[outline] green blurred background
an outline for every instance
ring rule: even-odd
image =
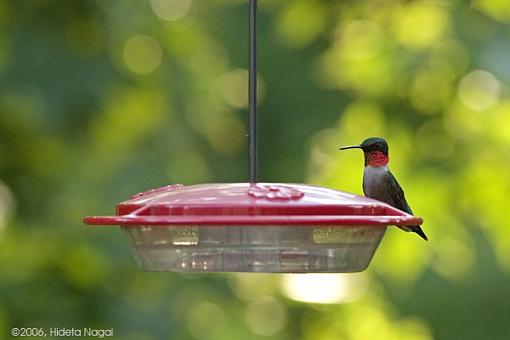
[[[0,338],[9,338],[11,327],[75,327],[112,328],[119,339],[500,339],[510,337],[510,230],[505,213],[510,187],[510,2],[498,0],[405,1],[259,0],[260,177],[261,181],[302,182],[361,193],[362,161],[361,152],[336,152],[339,146],[357,143],[371,135],[386,136],[390,145],[391,166],[416,214],[424,217],[429,243],[391,227],[367,272],[358,274],[306,276],[250,274],[185,275],[173,273],[145,273],[137,268],[126,241],[117,228],[85,227],[80,220],[86,215],[112,214],[115,204],[140,191],[172,183],[235,182],[247,180],[247,0],[99,0],[95,1],[1,0],[0,5]]]

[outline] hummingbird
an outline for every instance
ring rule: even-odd
[[[356,148],[361,149],[364,153],[364,158],[363,191],[366,197],[372,198],[381,201],[390,205],[409,214],[413,214],[411,209],[405,198],[404,191],[388,168],[389,158],[389,152],[388,144],[385,139],[378,137],[372,137],[366,139],[359,145],[341,147],[339,150],[353,149]],[[404,231],[416,233],[425,240],[429,240],[419,225],[413,226],[398,226]]]

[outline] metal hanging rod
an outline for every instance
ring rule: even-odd
[[[250,183],[257,183],[257,76],[256,53],[256,32],[257,0],[249,0],[249,86],[248,90],[249,104],[249,113],[250,117],[249,122],[250,128],[249,132],[250,174]]]

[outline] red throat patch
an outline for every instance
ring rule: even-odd
[[[387,165],[389,161],[389,157],[382,152],[380,151],[373,151],[369,152],[365,152],[365,166],[378,167]]]

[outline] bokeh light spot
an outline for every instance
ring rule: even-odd
[[[279,35],[285,43],[293,47],[302,47],[307,45],[317,38],[323,30],[325,26],[325,16],[326,12],[319,2],[303,1],[296,0],[288,2],[288,6],[283,12],[279,20],[277,28]]]
[[[507,22],[510,20],[510,3],[505,0],[473,0],[472,2],[474,7],[484,12],[491,17],[495,19],[500,21]]]
[[[245,316],[245,319],[249,327],[254,333],[265,336],[275,335],[285,327],[288,319],[286,310],[281,302],[271,297],[262,297],[250,303],[247,308]]]
[[[356,301],[366,293],[367,287],[367,283],[364,274],[290,274],[284,276],[281,283],[284,294],[291,299],[304,302],[328,304],[329,303],[344,303]]]
[[[162,49],[159,43],[152,37],[145,35],[137,35],[128,40],[124,47],[124,60],[129,70],[137,74],[150,74],[160,66],[162,58]]]
[[[352,141],[356,141],[360,142],[368,136],[380,136],[384,135],[385,125],[385,119],[384,114],[380,107],[376,104],[367,102],[354,102],[347,107],[343,113],[339,122],[347,143],[352,143]]]
[[[177,20],[185,16],[188,12],[192,4],[192,0],[151,0],[151,6],[155,14],[160,18],[164,20],[173,21]]]
[[[453,280],[459,280],[465,277],[471,269],[474,261],[472,252],[470,251],[470,247],[463,242],[455,238],[449,237],[445,237],[440,240],[437,248],[438,256],[433,263],[435,270],[445,278]]]
[[[341,31],[339,40],[337,42],[339,48],[343,57],[350,59],[367,59],[376,56],[380,51],[384,42],[384,37],[381,28],[374,22],[367,20],[356,20],[344,25]]]
[[[454,92],[453,78],[454,74],[452,69],[446,64],[440,67],[428,68],[418,72],[410,88],[409,93],[411,104],[418,110],[427,114],[438,113],[438,111],[449,103]]]
[[[186,322],[188,330],[198,339],[207,339],[211,338],[211,334],[214,334],[218,329],[222,327],[225,321],[225,317],[223,309],[215,303],[207,302],[203,302],[195,305],[190,309],[186,316]]]
[[[498,80],[489,72],[481,70],[475,70],[462,78],[458,87],[458,93],[460,101],[467,107],[476,111],[483,111],[489,109],[497,103],[499,99],[501,89]]]
[[[336,47],[325,52],[321,61],[321,67],[323,72],[318,78],[325,86],[329,87],[345,89],[351,89],[363,94],[371,96],[384,96],[392,87],[392,78],[393,76],[390,56],[383,53],[377,53],[375,49],[371,52],[367,49],[363,51],[359,43],[357,51],[350,52]],[[368,58],[370,53],[373,53],[374,57]],[[346,54],[351,58],[346,58]]]
[[[444,34],[449,24],[449,18],[447,14],[440,4],[420,2],[416,2],[403,7],[395,23],[395,29],[398,40],[403,44],[412,48],[423,48],[431,46],[439,40]]]

